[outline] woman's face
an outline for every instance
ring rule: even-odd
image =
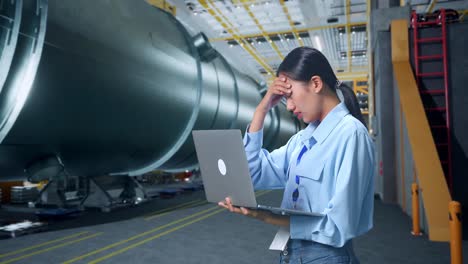
[[[291,84],[291,94],[286,96],[287,102],[287,109],[292,112],[301,120],[301,119],[306,123],[310,123],[320,119],[323,100],[320,94],[321,86],[319,90],[317,83],[312,80],[307,83],[300,81],[295,81],[283,74],[279,74],[279,77],[285,77],[287,83]]]

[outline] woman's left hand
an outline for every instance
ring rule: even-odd
[[[231,211],[231,212],[240,214],[248,216],[274,225],[289,226],[289,218],[290,217],[286,216],[277,215],[267,211],[254,210],[248,209],[244,207],[239,207],[233,206],[230,198],[226,197],[224,201],[219,201],[218,205]]]

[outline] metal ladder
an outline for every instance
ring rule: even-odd
[[[412,17],[411,22],[413,30],[413,38],[414,68],[417,83],[432,133],[438,152],[440,161],[444,170],[446,179],[450,192],[453,190],[452,165],[452,153],[451,134],[450,111],[449,89],[448,76],[447,43],[446,12],[442,8],[438,17],[433,20],[419,22],[415,11],[412,12]],[[426,52],[431,50],[430,45],[441,45],[441,53],[433,54]],[[424,36],[424,30],[431,30],[431,33],[438,32],[439,35],[430,37]],[[433,68],[427,71],[425,66],[430,64]]]

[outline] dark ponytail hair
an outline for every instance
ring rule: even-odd
[[[367,128],[367,126],[365,122],[359,106],[358,100],[354,92],[350,87],[345,84],[341,82],[340,82],[338,87],[337,88],[341,90],[343,95],[345,105],[353,116],[357,119]]]
[[[343,83],[339,82],[330,64],[324,55],[319,51],[313,48],[307,47],[298,47],[290,52],[279,66],[277,72],[277,76],[282,72],[294,80],[308,83],[313,76],[320,76],[323,82],[336,94],[336,89],[341,89],[343,96],[345,105],[353,116],[360,121],[363,125],[367,127],[362,115],[357,98],[353,90]]]

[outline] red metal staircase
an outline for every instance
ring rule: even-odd
[[[420,93],[423,102],[442,166],[444,170],[446,179],[450,192],[452,192],[453,183],[452,172],[452,157],[450,108],[448,74],[446,12],[442,8],[437,16],[429,16],[424,17],[418,16],[413,10],[411,22],[413,30],[413,41],[414,69],[417,83]]]

